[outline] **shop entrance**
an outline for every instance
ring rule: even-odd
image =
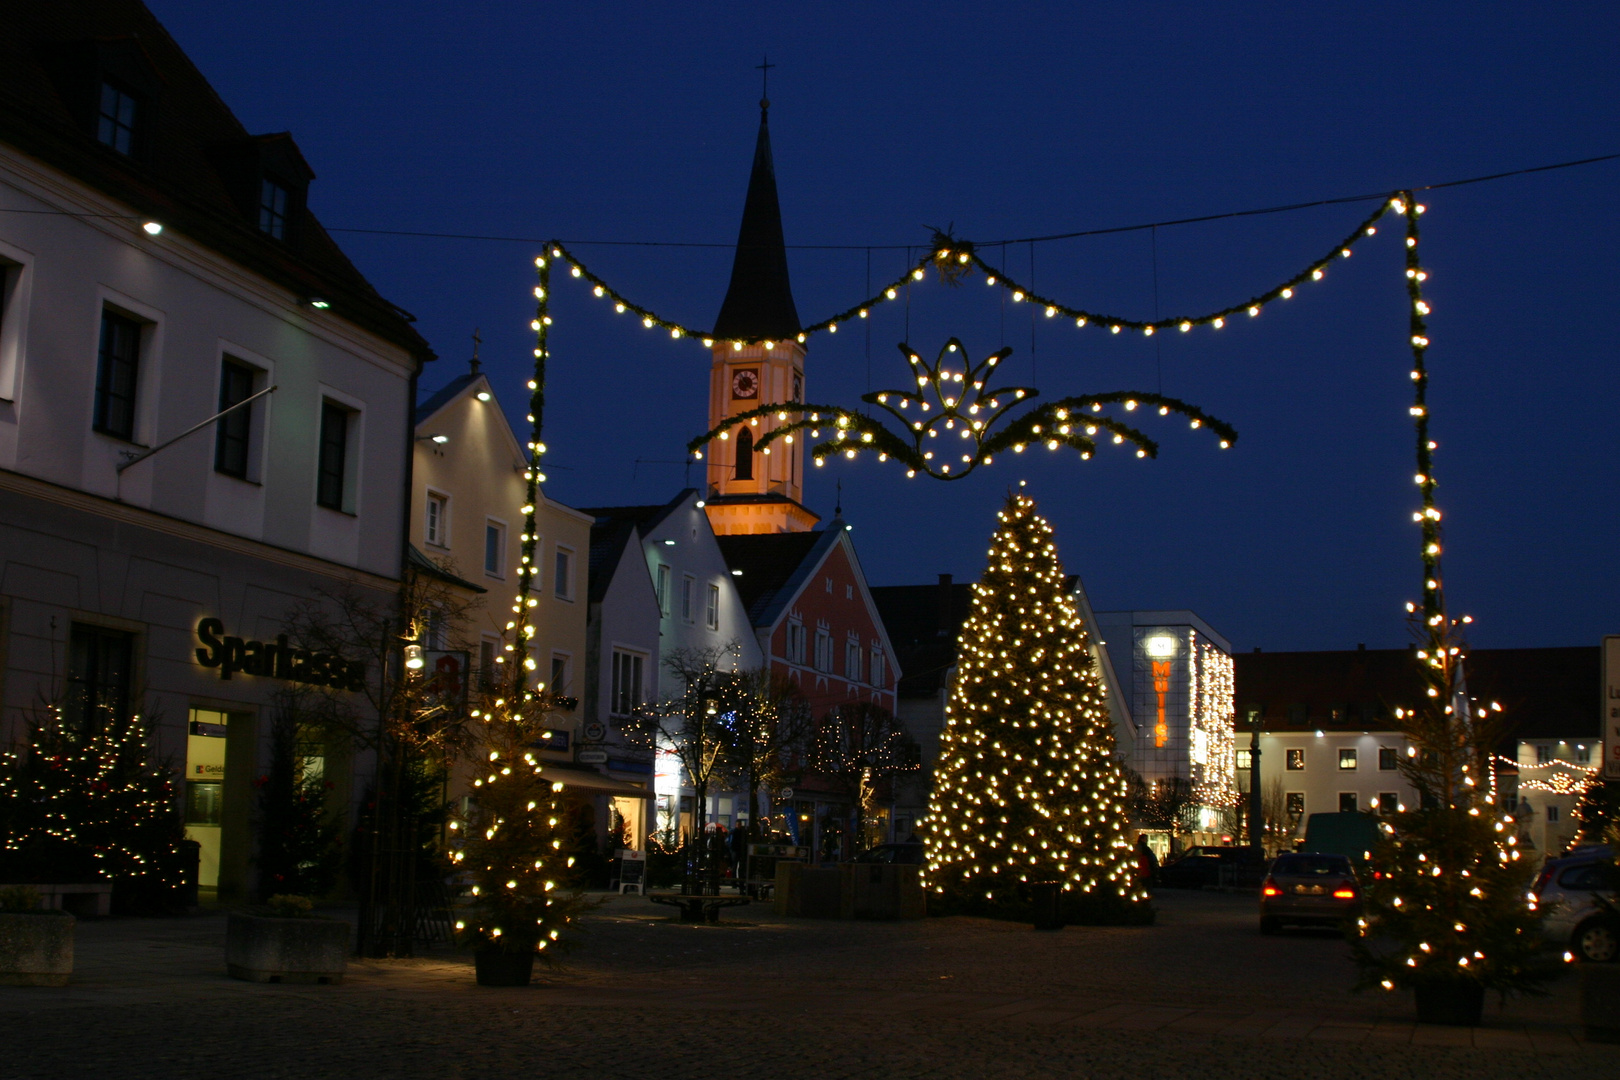
[[[192,708],[189,717],[185,779],[185,829],[187,838],[200,844],[198,885],[200,889],[217,890],[219,884],[222,827],[224,818],[228,717],[224,712]]]

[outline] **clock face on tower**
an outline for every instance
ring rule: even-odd
[[[733,399],[752,399],[757,398],[759,391],[759,373],[757,368],[742,368],[733,370],[731,385]]]

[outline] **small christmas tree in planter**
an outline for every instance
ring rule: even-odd
[[[1133,882],[1134,854],[1126,833],[1128,784],[1115,755],[1114,730],[1083,626],[1068,592],[1049,526],[1026,495],[1015,492],[1000,511],[985,575],[974,587],[972,611],[963,627],[924,838],[931,912],[1029,918],[1033,890],[1056,889],[1062,922],[1147,923],[1154,917],[1146,893]]]
[[[556,953],[566,926],[586,905],[572,886],[575,857],[563,851],[571,836],[571,806],[560,783],[550,780],[536,751],[545,736],[544,720],[550,699],[524,691],[521,702],[495,697],[475,712],[482,722],[478,749],[472,757],[475,775],[468,811],[451,821],[451,865],[470,886],[468,900],[460,907],[455,928],[459,943],[474,949],[479,985],[510,986],[529,984],[536,955],[548,962]]]
[[[344,921],[314,915],[312,901],[306,896],[286,894],[270,896],[262,908],[231,912],[228,917],[226,955],[228,973],[235,978],[253,982],[274,983],[284,982],[338,984],[344,978],[352,928]]]
[[[323,897],[333,892],[338,882],[343,859],[340,821],[327,808],[327,792],[332,786],[320,773],[310,771],[300,746],[309,693],[300,687],[279,694],[271,729],[271,755],[268,772],[259,780],[258,856],[260,895],[267,899],[275,895]]]

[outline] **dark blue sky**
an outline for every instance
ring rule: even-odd
[[[758,117],[760,54],[772,56],[772,131],[788,243],[869,246],[874,281],[894,275],[935,224],[978,242],[1162,220],[1419,185],[1620,151],[1620,8],[1613,4],[653,4],[589,5],[281,0],[273,15],[203,0],[148,1],[250,130],[291,130],[318,174],[309,202],[327,225],[592,240],[734,242]],[[1243,650],[1403,645],[1403,601],[1419,597],[1402,257],[1393,220],[1319,286],[1245,324],[1142,340],[1048,321],[1035,329],[1033,381],[1047,396],[1159,386],[1238,426],[1242,441],[1224,453],[1180,423],[1146,421],[1162,456],[1027,454],[953,484],[914,480],[876,461],[813,469],[806,501],[830,517],[837,477],[869,580],[878,585],[978,576],[995,509],[1011,482],[1026,478],[1098,608],[1193,608]],[[1475,616],[1476,646],[1586,645],[1620,628],[1620,437],[1616,359],[1620,161],[1425,194],[1433,410],[1451,605]],[[577,504],[664,501],[682,484],[681,459],[683,443],[706,427],[707,351],[619,317],[572,282],[558,283],[548,431],[553,496]],[[517,406],[529,361],[532,266],[539,245],[337,235],[388,298],[413,312],[442,357],[423,377],[430,390],[462,371],[474,325],[508,406]],[[1158,308],[1165,314],[1211,310],[1255,294],[1306,265],[1370,209],[1354,204],[1157,230]],[[1152,232],[1037,244],[1035,286],[1078,306],[1154,315]],[[731,261],[724,248],[578,247],[595,270],[649,307],[701,328],[718,312]],[[909,339],[930,356],[952,334],[978,354],[1009,344],[1013,372],[1031,373],[1031,314],[976,281],[952,291],[931,280],[912,296]],[[893,304],[860,328],[813,340],[806,368],[811,399],[851,404],[869,387],[901,385],[905,312]],[[866,250],[793,250],[789,258],[801,317],[816,321],[866,294]],[[1028,277],[1031,250],[1006,247],[1009,272]]]

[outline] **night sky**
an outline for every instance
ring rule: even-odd
[[[327,226],[531,237],[512,243],[334,234],[384,295],[413,313],[441,357],[422,377],[427,391],[464,372],[473,330],[520,434],[538,241],[558,236],[628,296],[690,326],[709,327],[724,295],[758,121],[761,54],[771,55],[771,125],[787,242],[797,308],[807,324],[848,306],[915,259],[936,225],[979,244],[988,259],[1067,303],[1139,318],[1207,311],[1249,298],[1308,265],[1372,209],[1368,202],[1030,245],[996,242],[1394,190],[1620,151],[1620,6],[1429,4],[478,4],[281,0],[272,12],[203,0],[148,0],[154,11],[252,132],[291,130],[317,174],[309,204]],[[1052,396],[1160,388],[1236,425],[1242,439],[1227,452],[1177,420],[1144,419],[1162,454],[1146,462],[1111,446],[1086,463],[1070,450],[1008,456],[959,483],[910,480],[893,464],[833,462],[811,473],[806,502],[830,518],[836,479],[869,582],[896,584],[978,576],[996,509],[1011,483],[1026,479],[1098,609],[1191,608],[1243,649],[1398,647],[1407,641],[1403,603],[1421,595],[1400,223],[1394,218],[1321,284],[1228,328],[1142,338],[1036,318],[977,279],[953,290],[931,278],[863,324],[811,339],[808,397],[853,406],[865,390],[905,385],[901,339],[930,357],[954,334],[977,356],[1010,344],[1009,368]],[[1616,354],[1619,161],[1421,194],[1432,344],[1429,359],[1449,598],[1481,647],[1586,645],[1620,629],[1620,446]],[[558,279],[547,429],[551,496],[576,505],[666,501],[683,485],[683,444],[706,427],[708,351],[615,314],[575,282]],[[709,247],[599,246],[584,241],[680,241]]]

